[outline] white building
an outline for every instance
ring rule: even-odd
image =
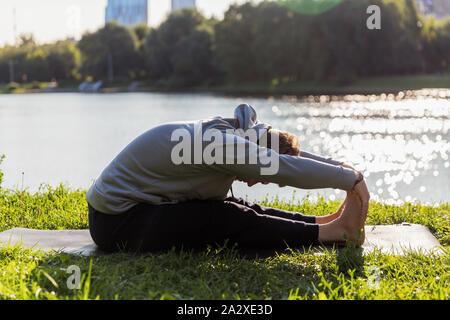
[[[143,23],[144,24],[148,24],[148,0],[108,0],[105,15],[105,23],[112,21],[115,21],[120,24],[127,26],[132,26]]]
[[[172,5],[171,8],[172,12],[176,10],[177,10],[185,8],[195,8],[196,6],[196,1],[194,0],[171,0]]]

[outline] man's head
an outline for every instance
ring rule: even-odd
[[[284,154],[294,156],[300,156],[300,148],[299,141],[297,136],[288,132],[275,129],[269,129],[267,136],[267,147],[270,148],[272,147],[272,139],[278,139],[279,143],[279,147],[278,154]]]
[[[270,148],[272,147],[272,139],[278,139],[279,143],[278,154],[284,154],[292,156],[300,156],[300,149],[299,140],[297,136],[288,132],[275,129],[269,129],[267,133],[267,147]],[[250,187],[260,182],[263,184],[268,184],[267,182],[263,182],[256,179],[248,179],[238,178],[237,180],[244,182]]]

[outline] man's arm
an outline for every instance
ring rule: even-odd
[[[239,151],[239,145],[244,143],[245,155],[237,154],[229,155],[225,154],[224,162],[222,164],[202,165],[205,169],[220,171],[224,173],[242,178],[251,179],[295,187],[305,189],[309,189],[332,188],[344,190],[352,190],[356,179],[355,171],[331,164],[304,157],[296,157],[277,153],[273,150],[264,148],[263,151],[258,145],[243,138],[237,137],[236,143]],[[270,165],[277,167],[276,174],[263,174],[261,169],[269,167],[267,165],[262,165],[259,161],[255,164],[251,164],[249,160],[248,154],[252,153],[261,154],[267,150],[269,152],[269,156],[276,159]]]
[[[300,156],[301,157],[312,159],[321,162],[326,163],[337,166],[344,164],[345,163],[341,161],[337,161],[330,158],[325,158],[321,156],[315,155],[305,151],[301,151]]]

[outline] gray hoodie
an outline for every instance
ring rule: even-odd
[[[278,170],[276,174],[262,176],[261,167],[268,166],[259,162],[251,164],[237,152],[231,155],[235,161],[226,161],[210,164],[195,162],[173,163],[173,150],[180,141],[173,141],[173,133],[181,128],[193,134],[200,123],[202,133],[212,129],[229,136],[230,130],[243,129],[256,129],[260,138],[271,125],[257,121],[256,111],[246,103],[237,107],[233,118],[217,118],[194,121],[166,123],[149,130],[132,141],[104,170],[87,192],[87,202],[97,210],[106,214],[117,214],[124,213],[138,203],[145,203],[161,205],[197,199],[225,199],[235,178],[253,179],[305,189],[333,188],[344,190],[352,189],[355,179],[354,171],[339,166],[340,162],[301,151],[300,157],[279,154],[241,137],[234,137],[234,145],[243,145],[247,151],[252,148],[259,152],[266,150],[267,154],[278,157]],[[203,149],[208,144],[203,143]]]

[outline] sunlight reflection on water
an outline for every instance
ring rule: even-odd
[[[225,117],[232,116],[233,108],[243,102],[251,104],[258,112],[259,119],[281,129],[291,131],[299,136],[301,148],[307,151],[346,162],[363,171],[373,199],[393,203],[421,201],[425,203],[448,202],[450,191],[449,155],[450,151],[450,90],[439,90],[403,91],[396,95],[386,94],[380,95],[312,96],[302,99],[294,97],[272,98],[242,98],[197,94],[124,94],[108,95],[51,94],[8,96],[0,96],[0,154],[4,153],[7,157],[1,168],[5,174],[3,187],[12,188],[21,188],[21,173],[25,171],[25,186],[34,192],[42,182],[55,185],[62,181],[73,187],[87,188],[101,171],[123,147],[139,134],[158,124],[171,121],[200,119],[220,115]],[[279,188],[275,185],[248,187],[238,182],[233,185],[234,195],[254,200],[277,195],[283,199],[290,199],[293,195],[294,188]],[[306,196],[313,201],[320,195],[331,200],[344,198],[345,193],[339,190],[323,189],[319,190],[295,190],[294,196],[301,199]]]
[[[404,201],[428,200],[448,202],[449,196],[449,184],[448,155],[450,151],[449,129],[450,125],[450,90],[424,90],[416,92],[414,97],[406,97],[405,92],[398,95],[362,96],[346,96],[338,101],[327,96],[310,97],[301,101],[292,101],[272,105],[272,112],[293,132],[299,135],[302,147],[318,153],[329,155],[335,159],[342,159],[365,173],[371,193],[372,199],[400,204]],[[422,196],[428,190],[430,197]]]

